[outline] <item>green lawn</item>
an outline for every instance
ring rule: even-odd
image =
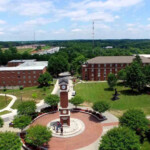
[[[150,142],[146,141],[145,141],[142,146],[141,149],[142,150],[150,150]]]
[[[0,116],[6,114],[11,113],[11,111],[10,111],[4,110],[6,111],[0,112]]]
[[[17,49],[17,51],[21,54],[25,52],[28,52],[30,54],[33,50],[33,48],[24,48],[22,49]]]
[[[11,99],[10,97],[6,97],[6,101],[5,98],[5,96],[0,96],[0,109],[3,109],[4,108],[10,103]]]
[[[124,111],[130,108],[139,108],[143,110],[146,114],[150,115],[150,95],[146,94],[139,94],[135,92],[133,94],[130,89],[125,87],[121,85],[119,85],[116,87],[119,93],[120,93],[119,98],[121,99],[114,101],[111,100],[112,96],[114,93],[114,91],[109,90],[107,83],[108,82],[103,82],[99,83],[87,83],[77,84],[75,87],[76,94],[82,97],[85,101],[93,103],[93,102],[103,100],[109,102],[111,106],[111,110],[114,111]]]
[[[17,98],[17,100],[12,107],[14,109],[16,109],[19,103],[20,104],[21,102],[21,91],[22,93],[22,101],[33,100],[34,100],[32,96],[33,93],[36,93],[37,94],[37,98],[35,100],[37,104],[40,100],[41,100],[45,98],[45,96],[51,93],[53,89],[54,86],[52,84],[51,86],[46,88],[46,91],[43,90],[43,88],[33,87],[24,88],[24,89],[20,91],[19,89],[11,90],[7,90],[6,93],[9,94],[15,95]],[[0,93],[2,93],[4,92],[0,90]],[[54,83],[56,82],[55,80]]]

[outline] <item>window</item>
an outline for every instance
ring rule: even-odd
[[[93,69],[94,65],[94,64],[92,64],[91,66]]]
[[[31,83],[31,81],[27,82],[30,83]]]
[[[33,71],[33,74],[36,74],[36,71]]]
[[[19,85],[21,82],[22,81],[18,81]]]
[[[20,78],[20,76],[17,77]]]
[[[123,64],[121,64],[121,67],[123,67]]]
[[[119,65],[115,64],[115,68],[116,67]]]
[[[104,64],[104,67],[106,67],[106,64]]]
[[[36,76],[33,77],[36,78]]]
[[[100,73],[98,73],[98,77],[100,77]]]
[[[94,75],[92,72],[91,76],[93,77]]]
[[[87,68],[85,68],[85,72],[87,72]]]
[[[26,81],[23,82],[26,83]]]
[[[110,69],[110,73],[112,73],[112,69]]]
[[[23,76],[23,79],[27,78],[25,77],[27,76]]]
[[[37,83],[35,80],[34,83]]]
[[[104,69],[104,73],[106,73],[106,69]]]
[[[110,67],[112,67],[112,64],[110,64]]]
[[[31,79],[31,76],[28,76],[29,79]]]
[[[98,74],[100,71],[100,69],[98,69]]]
[[[91,69],[91,72],[94,72],[94,69]]]
[[[20,72],[16,72],[19,74],[20,74]]]
[[[117,68],[115,70],[117,73]]]
[[[98,64],[99,69],[100,68],[100,64]]]
[[[32,72],[28,71],[29,74]]]

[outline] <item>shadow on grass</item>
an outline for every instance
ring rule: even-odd
[[[114,91],[114,89],[110,88],[104,88],[104,91]]]
[[[123,91],[119,91],[122,95],[135,96],[143,94],[138,92],[137,91],[127,90],[121,90]]]

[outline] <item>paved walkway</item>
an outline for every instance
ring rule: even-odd
[[[106,121],[102,122],[97,121],[97,119],[92,116],[88,114],[78,112],[74,113],[71,113],[71,117],[79,119],[83,121],[85,125],[85,129],[83,133],[74,137],[66,138],[60,138],[52,137],[51,141],[47,144],[49,144],[49,149],[52,150],[62,150],[63,147],[63,150],[73,150],[77,149],[84,150],[96,150],[98,149],[99,141],[103,131],[103,128],[106,127],[108,131],[109,130],[108,126],[117,126],[118,124],[118,122],[110,122],[112,121],[108,119],[110,123],[104,122]],[[34,125],[33,126],[38,124],[46,126],[51,121],[57,118],[59,118],[59,113],[54,113],[56,114],[49,114],[37,119],[32,125]]]
[[[6,94],[7,97],[11,97],[12,98],[11,102],[6,106],[8,107],[4,107],[6,108],[0,110],[0,112],[7,111],[5,110],[12,111],[12,109],[11,108],[17,99],[17,97],[12,95]],[[5,96],[5,94],[0,94],[0,96]]]

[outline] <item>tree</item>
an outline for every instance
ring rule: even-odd
[[[28,129],[27,132],[26,136],[25,137],[25,141],[30,144],[34,145],[38,147],[43,145],[43,144],[48,142],[52,136],[52,133],[51,132],[47,127],[39,125],[37,125],[35,126],[33,128],[33,126]]]
[[[51,106],[53,107],[58,105],[59,101],[60,101],[58,96],[56,95],[50,95],[46,96],[44,100],[45,102],[46,103]]]
[[[94,103],[92,108],[96,111],[99,111],[97,112],[102,113],[108,110],[109,110],[110,106],[106,101],[98,101]]]
[[[76,106],[76,107],[84,102],[84,101],[80,96],[76,96],[70,100],[71,103]]]
[[[15,116],[14,121],[13,119],[13,124],[14,128],[18,128],[22,130],[31,123],[31,119],[32,120],[30,116],[23,115],[21,116]]]
[[[144,113],[140,110],[132,109],[133,110],[129,110],[124,113],[123,116],[119,118],[120,124],[122,126],[128,127],[135,131],[137,132],[135,133],[142,135],[143,137],[146,131],[147,133],[148,128],[148,124],[149,122]]]
[[[124,127],[118,127],[120,128],[116,128],[112,129],[105,134],[102,138],[101,144],[99,148],[99,150],[140,150],[140,145],[139,138],[135,133],[135,132],[128,128]]]
[[[149,84],[150,84],[150,65],[147,65],[143,67],[143,71],[146,78],[146,83]]]
[[[59,73],[64,72],[69,70],[69,64],[67,58],[66,58],[61,55],[57,55],[59,56],[51,56],[48,62],[48,70],[50,74],[56,77],[57,77]]]
[[[131,65],[126,68],[126,75],[127,79],[126,82],[127,86],[129,86],[133,91],[133,89],[137,89],[139,92],[145,88],[146,84],[146,78],[142,70],[142,68],[140,64],[136,62],[133,62]]]
[[[114,87],[114,85],[115,87],[117,83],[117,79],[115,75],[115,74],[110,73],[108,76],[108,77],[107,81],[110,88],[113,89]]]
[[[53,79],[51,75],[47,72],[46,71],[43,75],[42,73],[38,79],[38,84],[39,82],[40,86],[44,87],[42,86],[48,86],[49,85],[49,81],[53,81]]]
[[[0,150],[21,150],[22,144],[20,139],[15,133],[11,132],[0,132]]]
[[[34,101],[24,101],[26,102],[22,102],[22,103],[18,105],[17,110],[19,115],[30,115],[34,113],[35,113],[36,107],[36,105]]]
[[[125,69],[123,69],[119,71],[117,75],[118,79],[124,81],[122,82],[126,81],[126,73]]]
[[[0,127],[3,127],[4,122],[2,118],[0,116]]]
[[[142,65],[142,61],[139,55],[136,55],[133,61],[139,63],[137,64]]]

